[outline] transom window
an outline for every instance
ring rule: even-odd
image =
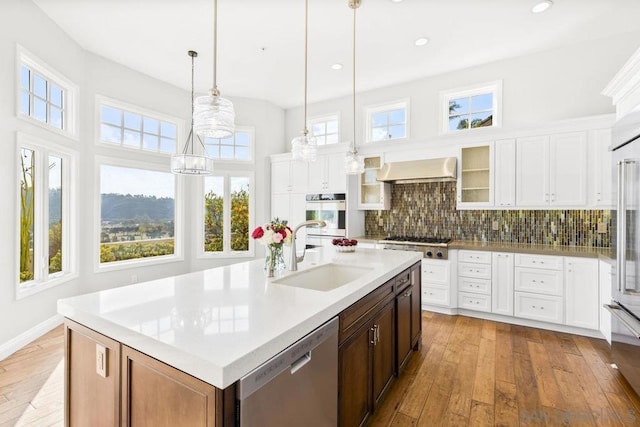
[[[166,154],[176,153],[178,129],[177,121],[170,120],[153,113],[144,112],[140,110],[115,105],[103,101],[100,105],[100,142],[107,144],[113,144],[121,147]]]
[[[254,132],[252,128],[244,128],[236,126],[236,130],[232,136],[225,138],[205,138],[204,143],[207,154],[211,158],[219,160],[231,160],[249,162],[253,160],[253,138]]]
[[[443,131],[448,133],[477,128],[490,127],[500,127],[501,82],[494,82],[494,83],[452,91],[445,92],[441,93],[441,99],[443,111]]]
[[[73,112],[77,90],[75,86],[65,78],[22,48],[18,46],[19,72],[19,83],[18,87],[19,95],[18,110],[20,117],[27,117],[51,129],[75,135]]]
[[[379,106],[369,107],[366,108],[367,138],[367,142],[372,142],[388,140],[403,139],[407,138],[408,134],[408,100]]]
[[[307,125],[311,135],[315,137],[318,145],[326,145],[339,143],[339,117],[338,113],[333,115],[315,118],[309,120]]]

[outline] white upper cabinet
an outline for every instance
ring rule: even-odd
[[[612,167],[612,154],[609,148],[611,141],[611,129],[600,129],[590,131],[588,136],[589,140],[589,159],[588,161],[590,174],[589,175],[589,189],[588,196],[590,205],[595,207],[608,209],[613,208],[612,179],[613,168]]]
[[[346,172],[344,166],[345,153],[319,154],[316,161],[308,164],[307,192],[312,193],[320,193],[324,192],[339,193],[345,193],[347,186]]]
[[[307,163],[298,161],[288,160],[282,161],[272,161],[271,166],[271,181],[272,193],[286,193],[290,192],[301,193],[305,193],[307,186]]]
[[[507,208],[514,207],[516,200],[516,143],[515,139],[502,140],[495,141],[494,146],[494,204],[496,207]]]
[[[458,176],[457,195],[457,204],[458,208],[479,207],[484,207],[493,206],[493,190],[492,186],[493,178],[493,154],[492,149],[493,143],[483,145],[466,147],[462,147],[460,153],[460,163]]]
[[[383,182],[377,181],[377,173],[384,163],[382,154],[374,156],[364,156],[365,171],[359,176],[358,195],[358,209],[365,210],[387,210],[390,208],[391,190],[391,184]]]
[[[587,201],[587,145],[586,132],[574,132],[547,136],[521,138],[517,140],[516,188],[516,199],[518,207],[586,207]]]

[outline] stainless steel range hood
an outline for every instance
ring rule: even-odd
[[[453,157],[444,158],[385,163],[377,174],[377,181],[390,182],[398,184],[434,182],[454,181],[457,179],[456,168],[457,159]]]

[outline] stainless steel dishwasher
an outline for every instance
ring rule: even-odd
[[[244,377],[240,379],[237,394],[239,405],[239,420],[241,426],[279,427],[304,425],[306,427],[319,426],[336,426],[338,413],[338,318],[334,318],[295,343]]]

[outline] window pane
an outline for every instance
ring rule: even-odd
[[[20,74],[21,88],[26,89],[24,90],[29,90],[30,86],[30,79],[29,74],[30,76],[30,70],[26,67],[22,65],[21,68]]]
[[[205,177],[205,202],[204,246],[204,250],[208,252],[220,252],[224,250],[223,245],[223,226],[224,228],[223,213],[224,177]]]
[[[160,152],[170,154],[174,154],[176,151],[176,143],[175,139],[161,138],[160,143]]]
[[[230,177],[231,204],[230,225],[231,251],[247,251],[249,247],[249,179],[246,177]]]
[[[174,254],[174,241],[175,177],[170,173],[106,165],[101,165],[100,170],[101,214],[101,235],[100,258],[102,263]]]
[[[45,101],[35,97],[33,98],[34,104],[34,112],[33,117],[38,120],[44,122],[48,121],[47,120],[47,105]]]
[[[34,255],[33,250],[34,228],[34,188],[35,160],[34,151],[23,148],[21,150],[21,177],[20,184],[21,188],[20,195],[21,200],[20,221],[20,282],[26,282],[34,279]]]
[[[20,97],[21,95],[21,102],[20,109],[21,113],[28,116],[30,113],[30,104],[29,106],[30,101],[30,97],[28,92],[26,92],[22,91]]]
[[[156,135],[150,135],[145,133],[143,136],[143,149],[150,151],[158,151],[159,137]]]
[[[221,145],[220,148],[220,158],[223,159],[229,160],[230,159],[234,159],[234,148],[233,146]]]
[[[372,116],[372,121],[371,125],[374,127],[379,126],[385,126],[387,123],[387,112],[385,111],[386,112],[382,112],[374,113]]]
[[[338,121],[336,120],[331,120],[326,123],[326,133],[329,134],[337,133],[338,131]]]
[[[483,127],[492,126],[492,112],[483,112],[479,113],[472,114],[471,119],[471,128]]]
[[[117,126],[122,126],[122,113],[120,110],[106,106],[101,106],[101,122],[111,124]]]
[[[47,99],[47,81],[42,77],[36,74],[34,74],[34,85],[33,90],[34,94],[43,99]]]
[[[319,122],[321,123],[316,123],[312,125],[311,133],[314,135],[321,135],[325,133],[325,123],[323,122]]]
[[[246,132],[239,131],[235,133],[235,144],[238,146],[243,146],[248,147],[250,144],[251,134],[248,132]]]
[[[456,116],[450,117],[449,122],[449,130],[456,130],[467,129],[468,127],[468,116],[464,115],[466,116]]]
[[[141,134],[138,132],[125,129],[123,133],[123,145],[138,148],[140,148],[140,144]]]
[[[205,145],[206,152],[209,157],[216,159],[220,157],[219,152],[219,146],[217,145]]]
[[[459,98],[449,101],[449,115],[457,115],[469,112],[469,98]]]
[[[318,146],[322,145],[326,145],[326,138],[323,134],[322,136],[316,136],[316,143]]]
[[[385,127],[383,128],[373,128],[372,131],[372,141],[380,141],[388,139],[388,135],[387,128]]]
[[[337,144],[338,142],[338,135],[336,134],[326,135],[326,144]]]
[[[249,148],[245,147],[236,147],[235,150],[235,158],[238,160],[247,160],[245,161],[251,160]]]
[[[406,136],[406,129],[405,125],[397,125],[393,126],[390,126],[389,131],[389,137],[390,139],[399,138],[405,138]]]
[[[471,97],[471,111],[490,110],[493,108],[493,97],[491,93],[487,94],[479,95]]]
[[[159,135],[159,121],[157,120],[146,117],[144,117],[144,129],[143,127],[144,132]]]
[[[50,109],[50,119],[49,123],[54,127],[60,129],[62,129],[62,121],[63,123],[62,117],[63,113],[61,109],[51,106]]]
[[[62,107],[62,89],[57,86],[53,84],[51,85],[50,96],[50,102],[54,105],[58,107]]]
[[[121,142],[121,128],[103,124],[101,126],[101,140],[105,142],[110,142],[120,144]]]
[[[405,110],[403,109],[397,109],[399,110],[394,110],[390,112],[389,113],[389,123],[392,124],[401,124],[405,123],[406,119],[405,118]]]
[[[49,274],[62,271],[62,262],[63,258],[62,247],[62,169],[62,159],[54,156],[49,156],[49,219],[48,223],[49,231],[49,255],[48,264]]]
[[[161,134],[162,136],[175,139],[176,137],[176,125],[169,123],[165,122],[161,122],[160,125]]]
[[[127,128],[140,131],[141,127],[142,119],[140,115],[124,111],[124,126]]]

